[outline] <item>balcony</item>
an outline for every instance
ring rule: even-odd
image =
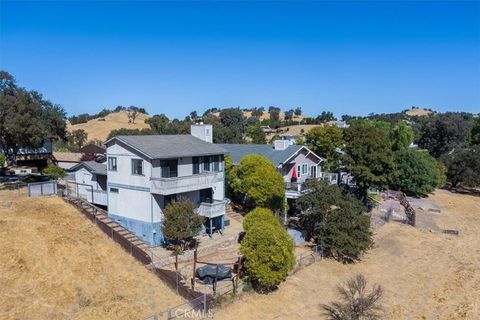
[[[178,177],[162,178],[158,178],[152,177],[150,180],[150,188],[152,193],[163,195],[168,195],[181,193],[199,190],[214,187],[217,182],[224,180],[223,172],[209,172],[187,176]]]
[[[197,213],[201,216],[207,217],[208,218],[212,218],[224,215],[225,213],[225,207],[226,201],[218,201],[216,200],[212,203],[210,203],[202,202],[197,209]]]
[[[305,187],[305,182],[285,182],[285,194],[287,199],[296,199],[300,197],[304,193],[308,191]],[[332,184],[338,184],[338,173],[321,172],[320,177],[314,178],[308,178],[307,181],[312,180],[324,180]]]

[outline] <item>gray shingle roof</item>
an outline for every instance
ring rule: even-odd
[[[228,153],[227,151],[218,145],[212,144],[197,138],[190,135],[145,135],[127,136],[121,135],[113,138],[123,142],[132,147],[140,151],[152,159],[163,159],[192,156],[215,155]]]
[[[273,145],[265,144],[217,144],[229,152],[234,164],[238,164],[242,158],[246,155],[251,154],[259,154],[267,158],[276,166],[278,166],[282,164],[293,155],[303,147],[299,145],[290,145],[287,149],[283,150],[275,150]]]
[[[100,175],[107,175],[107,167],[105,163],[101,163],[94,161],[82,161],[69,170],[74,171],[82,166],[86,167],[89,171],[95,174]]]

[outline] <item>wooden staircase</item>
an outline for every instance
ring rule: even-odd
[[[91,216],[95,216],[96,219],[101,221],[137,247],[145,251],[151,247],[147,244],[127,229],[125,228],[115,221],[109,218],[107,212],[104,210],[96,207],[89,203],[85,200],[78,198],[72,198],[68,201],[85,211],[88,212]]]

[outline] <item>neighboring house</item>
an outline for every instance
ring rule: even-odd
[[[165,242],[161,229],[163,217],[162,210],[173,200],[184,198],[190,199],[197,207],[198,214],[207,218],[203,230],[211,235],[213,230],[223,230],[225,223],[224,170],[224,155],[227,151],[217,145],[210,143],[212,134],[212,125],[192,125],[192,132],[196,137],[189,135],[158,135],[116,136],[105,142],[107,149],[107,165],[108,213],[109,217],[134,233],[143,240],[151,245],[159,245]]]
[[[338,128],[345,129],[349,127],[349,126],[346,122],[346,121],[335,120],[333,121],[328,121],[327,123],[328,125],[337,126]]]
[[[320,163],[325,160],[317,155],[305,146],[299,145],[293,145],[287,140],[276,140],[273,145],[267,144],[218,144],[228,151],[232,159],[234,165],[238,164],[244,156],[251,154],[258,154],[263,156],[271,161],[284,178],[286,195],[286,199],[297,199],[304,190],[304,182],[310,179],[320,179],[327,178],[332,183],[337,183],[336,179],[332,180],[330,176],[336,177],[336,175],[322,172]]]
[[[16,165],[19,166],[32,167],[36,167],[39,171],[47,165],[48,161],[52,159],[53,143],[53,139],[49,139],[45,141],[44,146],[37,148],[23,147],[18,149],[15,156],[16,160]]]
[[[53,152],[53,161],[57,166],[66,170],[69,170],[81,162],[82,154],[83,153],[63,152]]]
[[[269,134],[274,132],[275,131],[268,126],[260,126],[261,129],[264,133]]]
[[[70,169],[73,173],[75,183],[72,187],[75,189],[71,191],[76,193],[78,197],[83,198],[91,203],[107,207],[108,203],[107,198],[107,168],[105,163],[100,163],[93,161],[84,161],[77,164]]]

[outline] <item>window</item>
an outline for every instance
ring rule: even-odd
[[[111,171],[117,171],[117,158],[115,157],[108,157],[108,170]]]
[[[200,172],[200,158],[198,157],[193,157],[192,160],[192,164],[193,168],[192,170],[193,174],[199,174]]]
[[[220,156],[216,155],[217,156],[213,156],[213,171],[218,172],[220,171],[220,162],[219,160]]]
[[[210,157],[208,156],[204,156],[203,159],[203,171],[208,171],[206,172],[210,171]]]
[[[302,164],[302,175],[307,175],[308,173],[308,164]]]
[[[166,178],[173,177],[177,177],[178,171],[177,173],[177,168],[178,164],[177,159],[172,159],[174,160],[165,160],[161,161],[160,166],[161,164],[161,177]]]
[[[311,178],[316,178],[317,176],[317,169],[316,165],[312,165],[310,169],[310,174]]]
[[[143,175],[143,160],[139,159],[132,159],[132,174],[135,175]]]
[[[297,167],[297,176],[300,177],[301,177],[301,167],[299,164]]]
[[[115,193],[119,193],[119,189],[117,188],[110,188],[110,192]]]

